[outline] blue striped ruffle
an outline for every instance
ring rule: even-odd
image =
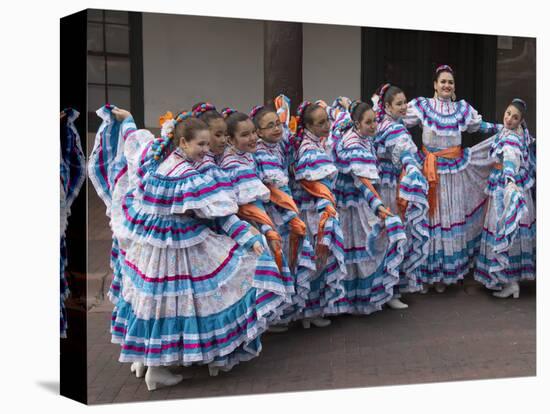
[[[125,258],[126,252],[120,246],[117,239],[113,237],[111,251],[111,255],[110,260],[111,268],[113,272],[113,278],[110,285],[108,293],[108,297],[111,302],[116,306],[121,294],[122,286],[122,268]]]
[[[365,277],[357,277],[350,279],[343,280],[342,285],[345,293],[343,297],[334,302],[332,306],[327,310],[326,314],[343,314],[345,313],[366,315],[382,309],[382,305],[391,299],[393,295],[393,288],[396,282],[393,278],[389,278],[384,271],[384,263],[381,263],[377,269],[372,274]]]
[[[390,148],[398,144],[402,140],[410,140],[411,138],[410,134],[403,124],[396,122],[391,122],[387,127],[380,131],[375,137],[374,141],[374,145],[376,149],[377,154],[382,155],[390,152]]]
[[[337,258],[333,254],[329,254],[325,267],[310,280],[310,290],[304,305],[301,309],[293,315],[293,319],[298,319],[323,316],[327,314],[330,309],[334,307],[334,303],[343,297],[344,293],[343,279],[346,273],[342,271],[342,265]]]
[[[514,240],[520,227],[520,221],[527,213],[527,205],[521,191],[513,190],[508,186],[495,194],[494,199],[498,216],[496,223],[496,229],[495,240],[497,243],[494,247],[496,253],[503,253],[510,247]],[[505,260],[502,267],[506,267]]]
[[[104,106],[96,111],[97,115],[103,120],[95,137],[94,147],[88,161],[88,175],[97,193],[107,207],[107,214],[110,215],[111,202],[114,185],[116,178],[123,169],[128,165],[124,155],[124,141],[126,137],[136,130],[134,122],[131,117],[127,118],[123,123],[117,121],[111,112],[111,108]]]
[[[481,248],[476,260],[476,265],[474,275],[475,279],[490,289],[498,289],[511,282],[517,282],[523,280],[534,280],[536,276],[536,253],[533,241],[536,237],[536,222],[529,224],[520,224],[515,234],[514,246],[523,246],[525,240],[525,246],[530,246],[526,248],[514,249],[512,253],[510,250],[511,244],[503,243],[501,237],[491,233],[486,227],[484,227],[481,240]],[[497,246],[504,247],[505,249],[495,253]]]
[[[356,186],[355,181],[352,175],[348,174],[339,173],[337,177],[333,192],[336,199],[338,208],[343,208],[356,207],[361,205],[367,203],[361,189]]]
[[[399,270],[404,258],[406,243],[406,237],[405,228],[401,220],[398,216],[387,216],[383,222],[376,223],[373,227],[371,232],[368,236],[368,243],[369,253],[372,257],[378,254],[375,250],[375,243],[382,231],[386,232],[388,239],[388,244],[385,253],[384,262],[384,273],[390,278],[395,280],[394,286],[399,280]]]
[[[495,158],[500,155],[502,155],[507,148],[512,150],[518,153],[526,160],[528,157],[528,150],[527,145],[523,137],[521,137],[513,131],[506,129],[501,129],[496,135],[491,145],[490,155]]]
[[[280,187],[288,185],[288,177],[284,167],[277,157],[264,150],[257,150],[254,156],[256,163],[258,176],[264,184],[271,184]]]
[[[380,186],[387,186],[392,188],[396,188],[397,183],[401,170],[395,166],[391,160],[382,158],[379,161],[379,166],[378,171],[380,179]]]
[[[121,234],[123,237],[138,243],[147,244],[161,248],[169,247],[174,248],[180,248],[189,247],[202,242],[209,235],[210,231],[206,224],[189,215],[166,215],[152,214],[139,207],[140,203],[135,200],[133,195],[127,194],[124,198],[122,205],[122,209],[124,214],[124,221],[121,227]]]
[[[357,176],[368,178],[372,180],[378,180],[378,161],[373,146],[367,141],[371,138],[360,138],[353,129],[345,133],[345,134],[336,147],[335,158],[335,164],[339,172],[347,174],[353,174]]]
[[[455,112],[448,114],[443,114],[436,111],[432,106],[430,102],[434,100],[423,97],[418,97],[409,102],[409,108],[422,123],[424,128],[429,128],[437,134],[442,136],[455,135],[457,131],[466,131],[471,124],[475,122],[475,119],[479,116],[476,110],[464,100],[450,103],[455,106]]]
[[[429,247],[428,213],[429,207],[427,198],[428,188],[428,184],[425,178],[416,167],[408,166],[406,172],[400,182],[400,197],[408,202],[407,209],[405,213],[405,220],[406,232],[408,236],[406,252],[406,256],[403,262],[403,270],[408,277],[409,275],[415,286],[411,286],[411,289],[415,289],[418,284],[413,281],[417,278],[413,275],[414,271],[426,261],[428,255]]]
[[[137,188],[135,193],[141,204],[141,210],[154,214],[179,214],[194,210],[199,213],[203,210],[202,216],[210,217],[223,217],[237,212],[237,207],[231,185],[227,182],[218,182],[206,176],[191,168],[179,176],[167,176],[157,173],[155,166],[146,168],[140,183]]]
[[[337,170],[330,158],[327,154],[319,150],[308,149],[310,150],[300,151],[300,155],[294,166],[295,178],[297,180],[318,181],[324,179],[332,180],[336,176]]]
[[[495,195],[498,190],[504,188],[507,183],[507,178],[503,171],[499,169],[494,168],[491,172],[489,176],[485,193],[489,195]],[[530,171],[524,166],[520,166],[518,173],[513,176],[516,184],[520,190],[527,190],[533,187],[534,183],[534,178]]]
[[[274,293],[251,287],[239,301],[219,313],[206,316],[184,316],[146,320],[136,317],[129,302],[121,301],[117,314],[112,323],[112,342],[121,344],[120,362],[130,362],[139,361],[151,366],[179,364],[184,365],[212,363],[225,369],[229,369],[238,362],[257,356],[261,348],[259,336],[263,333],[272,319],[278,316],[282,298]],[[240,358],[241,353],[249,354]],[[239,353],[232,356],[234,352]]]
[[[229,174],[237,200],[238,205],[242,205],[252,203],[256,201],[268,201],[270,193],[268,188],[262,183],[255,171],[251,167],[243,165],[239,160],[237,155],[224,157],[220,165],[222,169]]]
[[[235,215],[227,216],[228,217],[217,218],[215,223],[221,231],[230,237],[242,247],[249,250],[255,242],[258,241],[262,242],[262,237],[258,234],[253,234],[250,230],[252,225],[240,219]],[[220,230],[215,232],[220,233]]]
[[[460,280],[463,279],[473,265],[470,258],[479,251],[479,247],[481,235],[475,238],[467,241],[464,248],[456,251],[449,255],[442,249],[437,249],[434,251],[430,251],[427,259],[425,263],[417,268],[416,273],[420,278],[422,284],[432,284],[436,282],[441,282],[448,285],[456,283]]]
[[[193,167],[199,172],[220,185],[222,187],[226,189],[229,194],[233,191],[232,186],[232,181],[230,175],[220,167],[211,159],[206,157],[201,161],[193,164]]]
[[[299,311],[294,313],[293,319],[297,319],[305,317],[315,317],[324,315],[329,308],[333,306],[334,302],[343,297],[344,292],[342,282],[347,272],[345,261],[343,234],[339,221],[337,217],[329,217],[325,224],[324,232],[319,242],[314,235],[313,245],[319,243],[328,247],[329,253],[325,267],[319,271],[315,271],[315,273],[309,281],[310,288],[303,306]],[[325,200],[321,200],[318,204],[319,208],[329,202]],[[312,245],[312,251],[307,253],[308,256],[314,253]],[[307,258],[315,262],[315,257]]]

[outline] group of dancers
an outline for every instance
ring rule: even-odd
[[[519,296],[519,281],[535,279],[535,212],[531,191],[535,176],[533,142],[525,124],[526,103],[514,98],[505,110],[502,124],[487,123],[467,101],[455,99],[454,71],[446,65],[437,68],[434,78],[434,97],[409,100],[399,87],[384,83],[377,91],[371,104],[340,97],[330,105],[322,101],[300,103],[296,115],[291,117],[289,99],[281,94],[269,105],[254,107],[248,114],[202,101],[187,111],[162,115],[160,137],[137,127],[129,111],[108,104],[96,111],[102,120],[88,164],[88,176],[106,206],[113,234],[111,264],[114,275],[108,296],[114,305],[111,326],[112,341],[121,345],[120,362],[131,363],[131,370],[144,379],[149,390],[179,383],[183,377],[169,371],[168,365],[206,364],[212,376],[259,355],[263,332],[284,332],[292,321],[299,321],[304,328],[329,326],[331,316],[342,314],[369,314],[386,306],[396,309],[408,308],[401,298],[404,293],[426,293],[432,285],[441,294],[446,286],[457,283],[473,269],[474,278],[501,298]],[[462,132],[486,132],[490,137],[470,148],[462,148]],[[422,130],[422,149],[416,148],[408,129],[418,125]]]

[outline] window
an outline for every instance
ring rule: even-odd
[[[143,93],[141,45],[141,14],[123,11],[99,10],[89,9],[87,13],[87,42],[88,100],[88,128],[90,132],[96,131],[101,121],[94,112],[106,103],[111,103],[123,108],[128,109],[135,115],[143,114]]]

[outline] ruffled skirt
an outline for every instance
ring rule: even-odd
[[[298,250],[296,267],[291,271],[294,279],[294,293],[292,296],[292,305],[286,308],[281,316],[280,323],[287,323],[300,318],[311,290],[310,281],[316,276],[315,254],[314,249],[307,235],[301,241]],[[290,237],[289,222],[294,214],[269,203],[266,210],[276,226],[276,230],[281,236],[283,241],[282,248],[288,262],[290,257]]]
[[[149,366],[168,365],[213,364],[224,370],[228,370],[241,361],[250,359],[258,355],[261,349],[260,336],[272,321],[277,318],[290,301],[286,281],[282,280],[274,262],[269,254],[258,256],[241,248],[232,239],[211,232],[204,241],[187,248],[162,248],[133,242],[127,251],[121,267],[121,288],[112,322],[112,342],[121,344],[120,362],[140,361]]]
[[[419,291],[422,287],[422,280],[419,268],[427,261],[429,245],[427,188],[427,182],[416,168],[404,175],[400,183],[400,192],[399,196],[408,202],[407,208],[404,219],[407,240],[406,247],[406,256],[400,269],[400,280],[394,291],[394,297],[399,298],[401,294]],[[391,162],[386,162],[378,189],[384,205],[396,215],[400,214],[397,198],[398,172]]]
[[[484,192],[488,177],[494,162],[487,156],[492,141],[490,137],[471,148],[464,150],[464,156],[456,160],[444,160],[449,163],[444,166],[438,165],[439,175],[439,182],[437,190],[437,208],[433,215],[429,215],[429,248],[427,261],[420,268],[421,282],[427,284],[441,282],[448,285],[454,284],[463,279],[475,263],[475,258],[478,254],[487,200],[487,196]],[[421,156],[420,162],[424,161]]]
[[[366,203],[355,206],[350,206],[346,208],[339,208],[339,213],[344,239],[345,262],[347,273],[342,282],[343,286],[343,296],[333,303],[326,312],[332,314],[350,313],[355,314],[368,314],[381,309],[382,305],[392,298],[394,289],[399,280],[399,273],[398,269],[403,259],[403,246],[405,239],[404,231],[398,218],[390,218],[385,227],[381,226],[380,221],[370,210]]]
[[[305,303],[298,311],[293,313],[292,319],[321,317],[327,314],[337,300],[343,297],[343,287],[342,283],[345,276],[346,271],[343,248],[344,247],[342,231],[338,219],[332,217],[327,220],[321,242],[324,245],[328,247],[328,256],[325,266],[321,269],[314,271],[309,281],[309,290],[305,299]],[[300,217],[306,225],[306,238],[311,241],[313,250],[317,244],[320,215],[316,210],[302,209]]]
[[[534,280],[536,276],[536,223],[535,208],[530,188],[517,194],[506,194],[504,197],[503,192],[498,192],[489,198],[481,239],[480,251],[476,261],[476,266],[474,275],[475,279],[490,289],[501,289],[505,284],[525,280]]]

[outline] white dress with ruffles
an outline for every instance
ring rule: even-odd
[[[434,214],[429,216],[429,254],[426,262],[421,268],[422,283],[442,282],[446,284],[453,284],[462,279],[473,266],[479,247],[486,202],[485,185],[493,163],[487,157],[491,142],[489,138],[470,148],[464,148],[461,157],[454,159],[437,157],[437,172],[439,176],[439,183],[437,187],[437,208]],[[472,133],[477,131],[488,132],[495,131],[495,125],[483,121],[477,111],[464,100],[456,102],[434,98],[425,98],[421,97],[409,101],[407,115],[402,119],[406,127],[421,126],[423,144],[431,153],[462,144],[462,132]],[[418,162],[424,164],[425,154],[418,151]]]
[[[122,267],[121,291],[117,303],[117,311],[112,326],[112,342],[121,344],[120,362],[138,361],[150,366],[181,364],[210,364],[226,371],[236,364],[257,356],[261,349],[260,335],[281,312],[290,299],[275,263],[267,252],[258,257],[249,249],[253,243],[261,238],[252,234],[249,225],[236,217],[237,206],[232,190],[209,176],[198,172],[178,149],[161,161],[154,161],[150,142],[145,144],[133,140],[140,134],[131,134],[126,141],[124,151],[128,164],[129,192],[123,197],[122,206],[124,220],[119,232],[121,237],[130,241]],[[218,234],[213,229],[223,229],[224,234]]]
[[[495,164],[487,182],[486,193],[489,199],[482,232],[480,252],[476,260],[475,279],[491,289],[500,289],[508,283],[524,280],[534,280],[536,275],[536,215],[531,190],[534,184],[530,162],[528,142],[520,134],[503,128],[493,139],[489,156]],[[515,183],[517,189],[507,184],[509,181]]]

